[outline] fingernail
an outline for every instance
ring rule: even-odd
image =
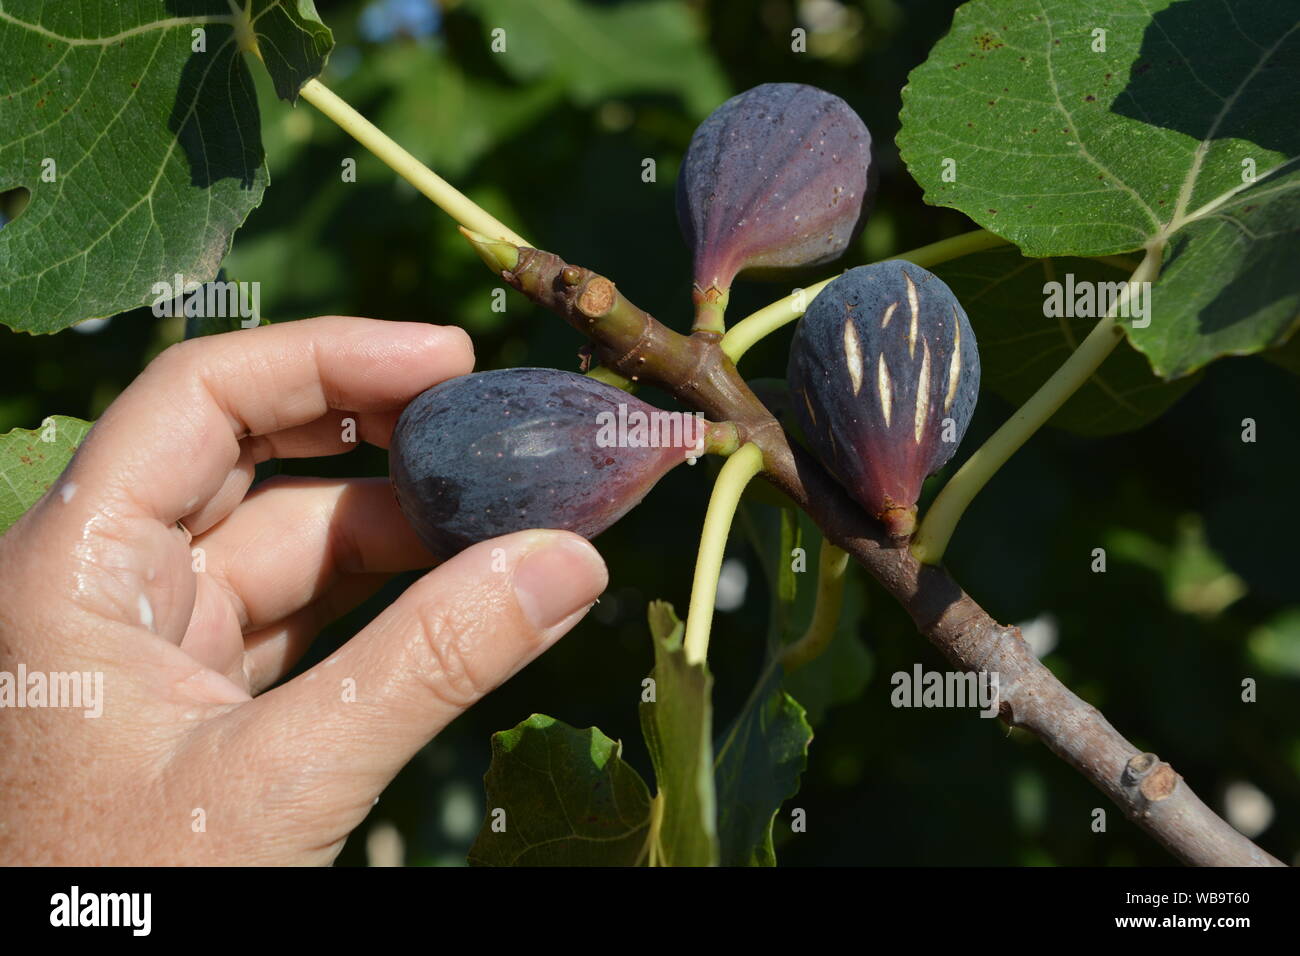
[[[593,546],[580,537],[559,533],[550,533],[545,542],[527,553],[515,569],[514,582],[517,602],[527,618],[540,632],[556,626],[592,604],[608,584],[608,576],[603,560]]]

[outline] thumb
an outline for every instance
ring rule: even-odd
[[[583,537],[560,531],[525,531],[472,546],[423,577],[335,655],[294,680],[250,702],[252,725],[260,728],[258,750],[287,748],[290,752],[278,755],[299,771],[303,765],[338,773],[321,776],[370,790],[366,805],[441,728],[548,648],[582,618],[608,582],[602,557]]]

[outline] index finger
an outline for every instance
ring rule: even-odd
[[[323,317],[243,330],[184,342],[167,349],[114,402],[95,425],[72,462],[66,479],[137,513],[172,524],[217,494],[239,459],[241,438],[272,434],[312,422],[331,409],[370,412],[399,409],[420,392],[438,382],[473,370],[473,350],[468,335],[460,328],[343,317]]]

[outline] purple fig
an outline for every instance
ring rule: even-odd
[[[553,369],[519,368],[469,374],[439,384],[416,396],[400,416],[390,445],[390,470],[399,505],[423,542],[436,556],[447,557],[478,541],[532,527],[569,530],[591,538],[602,532],[640,502],[658,480],[674,466],[701,452],[708,424],[699,415],[661,411],[619,389],[578,374]]]
[[[677,182],[677,212],[683,234],[694,255],[695,302],[723,300],[736,274],[754,270],[771,271],[822,264],[842,255],[864,221],[875,186],[870,134],[862,121],[842,98],[803,84],[775,83],[760,85],[725,102],[700,124],[691,140]]]
[[[969,424],[978,396],[980,369],[975,336],[965,312],[947,285],[925,269],[898,259],[849,270],[826,286],[812,303],[796,329],[787,371],[794,413],[814,454],[895,538],[907,537],[914,529],[917,503],[924,480],[951,459]]]

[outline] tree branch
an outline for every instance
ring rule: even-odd
[[[482,257],[516,289],[555,312],[592,340],[594,352],[605,366],[633,380],[656,385],[714,420],[735,422],[743,440],[752,441],[763,453],[764,477],[810,515],[831,542],[849,553],[903,605],[919,629],[956,668],[998,673],[1001,720],[1031,732],[1102,791],[1133,820],[1182,861],[1195,865],[1283,865],[1215,815],[1168,764],[1132,746],[1097,710],[1067,689],[1034,655],[1017,628],[1000,626],[940,567],[920,564],[905,547],[898,547],[809,453],[791,443],[782,427],[744,382],[714,333],[678,334],[626,300],[610,280],[565,262],[552,253],[471,238]]]

